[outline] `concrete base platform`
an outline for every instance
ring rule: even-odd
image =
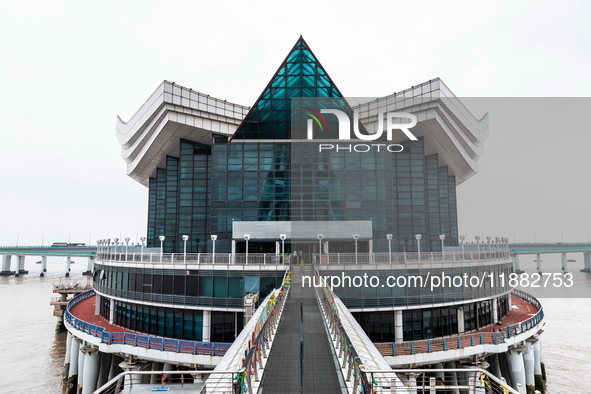
[[[0,276],[10,276],[15,275],[15,271],[1,271],[0,274]]]

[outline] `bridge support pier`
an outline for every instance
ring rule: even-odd
[[[46,266],[47,268],[47,256],[41,256],[41,262],[42,262],[41,266],[41,270],[40,277],[44,277],[46,270],[47,272]]]
[[[2,269],[0,272],[0,276],[7,276],[15,274],[15,272],[10,270],[11,266],[11,263],[12,255],[3,255]]]
[[[94,257],[90,256],[87,259],[87,269],[86,271],[82,273],[82,275],[91,276],[92,274],[94,262]]]
[[[25,270],[25,257],[27,256],[20,255],[18,256],[17,257],[17,265],[15,273],[15,277],[17,277],[23,274],[28,274],[28,271]]]
[[[71,259],[68,255],[68,257],[66,257],[66,270],[65,277],[69,277],[70,276],[71,266]]]
[[[542,262],[541,258],[541,254],[539,253],[538,252],[536,261],[537,265],[537,271],[538,273],[542,273],[542,267],[541,262]]]
[[[567,267],[567,257],[566,253],[562,252],[561,255],[562,269],[563,273],[567,273],[568,272]]]
[[[498,311],[498,297],[496,297],[491,300],[492,302],[492,306],[493,324],[499,322]]]
[[[582,271],[580,272],[586,272],[590,273],[591,271],[591,253],[589,252],[585,252],[584,254],[583,252],[584,260],[584,268],[580,270]]]
[[[520,274],[524,272],[520,268],[519,259],[519,255],[517,254],[516,253],[513,257],[514,269],[515,273]]]

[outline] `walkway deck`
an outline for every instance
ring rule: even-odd
[[[327,335],[321,313],[317,303],[314,288],[302,287],[302,274],[313,275],[312,266],[299,267],[295,266],[292,271],[292,285],[267,363],[260,390],[264,393],[336,393],[343,392],[344,386],[339,367],[335,363],[332,348]]]

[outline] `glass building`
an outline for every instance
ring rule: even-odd
[[[370,107],[375,100],[351,107],[305,42],[300,38],[233,134],[211,132],[207,141],[196,142],[190,135],[179,139],[177,153],[167,155],[149,177],[148,246],[159,247],[159,236],[166,236],[164,252],[181,252],[183,248],[182,235],[189,235],[188,252],[211,252],[210,234],[218,235],[217,247],[219,252],[231,252],[233,238],[237,252],[245,249],[242,236],[236,236],[235,222],[242,222],[241,231],[251,233],[245,223],[288,222],[294,226],[324,221],[371,222],[371,231],[359,240],[360,251],[387,251],[386,234],[395,234],[392,245],[394,251],[416,251],[418,246],[414,234],[423,234],[423,251],[441,251],[440,234],[446,234],[445,245],[458,245],[456,193],[457,177],[436,151],[426,143],[426,136],[421,136],[415,141],[405,140],[403,135],[396,135],[397,141],[377,139],[371,144],[383,145],[379,151],[369,144],[354,144],[362,141],[354,138],[337,149],[319,151],[322,141],[345,142],[338,139],[336,120],[325,115],[322,123],[315,124],[315,139],[307,139],[305,133],[306,120],[323,109],[336,107],[348,114],[359,113],[366,117],[377,117]],[[321,226],[307,236],[289,238],[287,248],[317,253],[316,233],[321,232],[330,243],[331,252],[352,251],[351,235],[330,236],[330,229]],[[270,234],[271,226],[265,238],[252,239],[250,246],[252,252],[273,252],[278,234]],[[438,80],[419,89],[429,94],[442,89]],[[390,152],[385,147],[396,141],[399,152]],[[360,125],[361,133],[371,136],[365,127]],[[365,152],[367,145],[375,149]]]

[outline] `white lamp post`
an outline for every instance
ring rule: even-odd
[[[479,261],[480,259],[480,246],[479,242],[481,237],[479,236],[475,236],[476,241],[477,243],[478,259]]]
[[[282,257],[282,264],[284,264],[285,253],[284,248],[284,242],[287,236],[286,234],[280,234],[279,237],[281,239],[282,245],[282,251],[281,249]]]
[[[108,253],[109,254],[109,258],[113,258],[112,257],[109,252],[110,252],[109,247],[110,247],[111,239],[107,239],[105,240],[106,244],[106,248],[105,253]]]
[[[127,260],[128,252],[128,247],[130,239],[130,237],[126,237],[125,239],[126,243],[125,254],[125,260]]]
[[[386,237],[388,241],[389,251],[389,259],[390,265],[392,262],[392,257],[391,242],[393,238],[393,234],[386,234]]]
[[[189,236],[187,235],[182,235],[182,239],[184,243],[184,247],[183,252],[184,263],[186,263],[186,257],[187,241],[189,238]]]
[[[217,237],[217,235],[211,235],[212,245],[212,263],[215,264],[215,248]]]
[[[244,238],[246,242],[246,264],[248,264],[248,248],[250,237],[251,237],[250,234],[244,234]]]
[[[115,254],[117,257],[118,250],[119,238],[115,238],[114,240],[115,248]]]
[[[445,259],[444,254],[444,246],[445,234],[441,234],[440,233],[439,238],[441,241],[442,257],[442,261],[446,260]]]
[[[358,244],[359,234],[353,234],[353,238],[355,243],[355,262],[357,265],[358,261]]]
[[[421,258],[420,241],[422,237],[422,235],[420,234],[415,234],[415,239],[417,240],[418,248],[418,261],[420,264]]]
[[[165,239],[165,236],[161,235],[160,237],[159,235],[160,245],[160,261],[162,264],[163,256],[163,243]]]
[[[462,260],[465,260],[464,253],[465,244],[464,246],[465,235],[460,235],[461,244],[462,248]]]
[[[317,236],[319,243],[319,259],[318,263],[320,264],[321,263],[322,251],[321,243],[323,238],[323,234],[317,234]]]
[[[491,241],[492,237],[491,236],[487,236],[487,240],[489,252],[490,253],[492,252],[491,245]]]
[[[142,237],[140,238],[141,244],[141,255],[143,256],[144,245],[146,240],[146,237]],[[142,258],[143,260],[143,257]]]

